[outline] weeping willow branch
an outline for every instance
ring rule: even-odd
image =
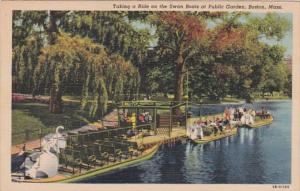
[[[81,95],[81,109],[85,109],[89,105],[89,113],[91,117],[102,116],[107,112],[108,98],[110,97],[114,99],[122,99],[121,95],[128,94],[133,95],[138,91],[140,80],[139,72],[132,64],[131,62],[127,61],[121,56],[117,54],[109,55],[104,47],[100,44],[93,43],[91,39],[85,38],[81,38],[77,36],[71,37],[67,34],[62,33],[57,39],[56,43],[48,46],[42,49],[42,53],[39,58],[39,61],[34,74],[35,89],[38,90],[43,86],[50,92],[51,98],[50,105],[49,107],[51,111],[56,112],[60,111],[61,105],[61,97],[63,93],[64,86],[70,82],[75,81],[82,84]],[[91,104],[87,104],[90,100]]]

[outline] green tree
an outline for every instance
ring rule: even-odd
[[[124,57],[126,60],[130,60],[133,64],[137,66],[141,66],[147,54],[147,50],[149,43],[150,35],[148,30],[139,30],[135,29],[133,25],[133,21],[141,19],[140,14],[138,15],[128,12],[123,11],[121,12],[89,11],[74,11],[62,18],[61,27],[62,25],[63,30],[74,35],[79,35],[83,37],[88,37],[99,43],[104,45],[107,49],[108,53],[111,54],[117,53]]]
[[[268,82],[270,86],[272,85],[270,78],[272,77],[268,74],[274,66],[278,77],[286,78],[284,72],[278,72],[278,68],[277,66],[283,59],[283,54],[284,50],[278,46],[268,46],[264,39],[271,39],[280,40],[289,29],[289,24],[287,20],[273,13],[268,13],[265,17],[261,18],[253,17],[255,18],[249,16],[244,19],[243,23],[241,22],[237,25],[240,30],[243,37],[239,42],[232,44],[223,50],[219,56],[222,63],[226,65],[232,65],[237,76],[235,80],[232,80],[231,90],[233,95],[246,99],[246,101],[251,101],[253,97],[252,93],[258,91],[261,87],[260,83]],[[283,85],[276,84],[280,89]]]
[[[108,96],[111,95],[115,98],[126,91],[137,91],[139,84],[139,74],[137,70],[130,62],[126,62],[121,56],[116,55],[110,56],[102,45],[93,43],[91,39],[85,38],[80,38],[79,36],[71,37],[67,34],[62,33],[56,37],[56,44],[46,46],[42,49],[42,53],[39,58],[39,62],[36,68],[34,77],[36,90],[37,90],[42,86],[49,87],[51,94],[52,102],[49,106],[50,112],[59,113],[63,111],[62,96],[65,85],[76,81],[82,84],[82,97],[81,106],[83,110],[86,107],[89,95],[93,100],[90,109],[90,114],[93,118],[97,115],[102,115],[107,111]],[[112,89],[113,86],[120,87],[125,87],[120,90]]]
[[[40,53],[40,50],[43,46],[42,41],[43,41],[40,37],[40,36],[35,34],[30,36],[26,38],[24,44],[16,45],[13,49],[13,54],[12,59],[13,65],[12,69],[13,81],[13,91],[16,92],[28,93],[32,93],[33,87],[33,76],[32,76],[34,69],[38,62],[38,57]]]
[[[160,47],[162,53],[172,55],[174,60],[172,64],[175,65],[174,70],[175,79],[174,82],[174,94],[175,92],[174,101],[180,101],[183,99],[184,87],[184,76],[188,68],[200,72],[201,64],[202,51],[206,49],[211,49],[210,53],[214,56],[224,51],[227,47],[237,43],[241,38],[244,32],[244,29],[236,27],[234,21],[238,19],[244,13],[235,13],[231,14],[218,12],[219,13],[212,13],[204,12],[198,13],[176,12],[164,12],[156,14],[152,19],[157,28],[158,42],[158,47]],[[217,26],[212,29],[207,27],[207,21],[215,21]],[[211,91],[211,95],[217,93]],[[217,78],[211,78],[210,82],[215,79]],[[221,24],[216,21],[222,21]],[[191,90],[194,84],[191,84]],[[216,86],[219,82],[215,82]]]
[[[36,92],[43,93],[50,93],[50,110],[54,112],[61,112],[60,107],[55,105],[61,105],[61,93],[60,89],[56,83],[52,83],[50,77],[39,83],[39,89],[32,89],[32,80],[33,72],[36,67],[38,56],[41,52],[41,48],[46,45],[55,45],[57,37],[64,31],[70,32],[73,36],[78,35],[85,37],[90,37],[93,41],[104,45],[106,50],[107,54],[119,55],[123,58],[122,62],[127,63],[131,61],[137,66],[142,64],[147,48],[149,38],[147,30],[135,30],[130,22],[135,16],[126,12],[117,12],[63,11],[14,11],[13,18],[13,39],[14,55],[13,62],[14,90],[19,91],[21,87],[26,93],[33,92],[33,96]],[[128,78],[128,81],[131,81],[131,75],[138,76],[138,72],[127,70],[129,74],[122,77],[118,77],[119,80],[112,78],[107,80],[108,96],[114,92],[113,88],[116,81],[118,82],[116,85],[123,88],[122,94],[129,94],[123,97],[116,95],[119,99],[132,99],[138,92],[125,82],[123,85],[119,81]],[[132,84],[139,85],[139,76]],[[35,43],[28,43],[34,40],[39,42]],[[81,80],[75,82],[80,85]],[[109,72],[113,75],[114,69]],[[98,84],[102,84],[101,79]],[[50,88],[48,84],[53,84]],[[102,87],[102,92],[106,92]]]
[[[159,35],[159,39],[158,46],[167,51],[171,51],[171,53],[174,57],[175,61],[175,82],[174,89],[175,87],[175,92],[174,101],[182,101],[183,97],[183,83],[185,64],[186,59],[188,56],[189,52],[193,52],[190,50],[195,46],[197,41],[201,39],[204,35],[206,28],[205,23],[201,21],[198,17],[188,15],[182,12],[161,12],[156,15],[152,18],[157,27],[157,32]]]

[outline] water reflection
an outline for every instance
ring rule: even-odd
[[[150,160],[144,163],[146,164],[139,166],[139,168],[142,172],[139,176],[141,182],[148,183],[152,183],[159,182],[161,178],[161,173],[160,169],[162,164],[162,158],[163,154],[160,150],[158,154],[158,156],[154,159],[156,160]],[[155,176],[152,175],[156,174],[155,175]]]
[[[185,161],[185,157],[183,157],[183,146],[178,144],[177,149],[175,145],[175,147],[166,147],[161,151],[164,153],[162,159],[163,163],[160,168],[160,171],[165,172],[161,174],[161,182],[166,183],[172,183],[175,181],[173,180],[178,180],[181,182],[185,182],[185,177],[182,171],[183,171],[184,161]]]

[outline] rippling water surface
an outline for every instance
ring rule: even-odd
[[[281,184],[286,184],[291,183],[291,101],[269,101],[267,102],[258,102],[251,106],[258,108],[264,106],[271,112],[274,117],[274,122],[270,125],[255,129],[240,128],[237,135],[203,145],[189,143],[161,147],[154,157],[148,160],[130,167],[81,181],[81,183],[258,183]],[[191,109],[196,115],[201,114],[210,114],[220,112],[228,105],[210,105]]]

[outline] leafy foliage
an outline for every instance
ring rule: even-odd
[[[228,95],[234,96],[251,101],[254,92],[271,93],[275,91],[281,91],[291,96],[291,74],[283,62],[284,50],[281,46],[267,44],[265,39],[280,40],[291,27],[289,22],[278,14],[268,13],[263,16],[255,17],[248,13],[240,12],[128,12],[83,11],[13,11],[13,57],[12,61],[13,85],[13,92],[40,94],[50,94],[50,111],[58,113],[63,111],[61,96],[67,92],[81,96],[81,109],[89,109],[90,115],[95,116],[102,115],[107,109],[107,104],[109,100],[119,101],[129,99],[135,99],[140,92],[149,95],[159,93],[174,94],[174,100],[183,100],[187,84],[189,88],[189,98],[201,99],[205,97],[214,100],[219,100]],[[189,74],[189,81],[185,80]]]
[[[93,43],[90,39],[77,36],[71,37],[67,34],[62,33],[57,39],[56,43],[53,45],[49,45],[42,49],[42,52],[39,58],[39,62],[35,70],[34,77],[36,90],[43,86],[57,93],[62,92],[65,85],[75,82],[81,84],[82,84],[82,98],[81,105],[82,109],[86,108],[88,97],[92,95],[93,103],[90,108],[90,116],[96,116],[96,114],[102,114],[107,111],[108,96],[117,97],[121,96],[124,92],[125,88],[122,88],[117,91],[111,87],[117,86],[126,87],[126,91],[130,93],[137,91],[139,82],[139,74],[137,70],[130,62],[126,61],[119,55],[108,56],[106,49],[102,45]]]

